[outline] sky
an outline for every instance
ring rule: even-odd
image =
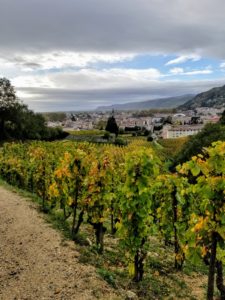
[[[225,0],[76,0],[0,0],[1,13],[0,20],[0,77],[5,77],[11,80],[20,99],[35,111],[61,111],[92,110],[99,106],[148,100],[159,98],[198,93],[216,86],[221,86],[225,84]]]

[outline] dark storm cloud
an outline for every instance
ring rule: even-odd
[[[81,91],[69,89],[38,88],[23,88],[17,89],[21,92],[31,94],[35,97],[31,100],[24,99],[24,102],[29,105],[29,107],[37,111],[72,110],[92,110],[99,106],[130,102],[149,100],[163,97],[185,95],[183,94],[191,93],[196,94],[216,86],[221,86],[225,83],[225,78],[218,80],[210,80],[187,82],[176,81],[172,82],[159,82],[152,83],[149,87],[141,88],[121,88]]]
[[[0,0],[1,7],[0,28],[0,51],[6,54],[18,52],[20,53],[57,50],[105,52],[122,51],[137,52],[186,53],[196,51],[204,55],[215,56],[225,58],[225,20],[224,16],[225,6],[225,0],[184,0],[113,0],[109,1],[101,0]]]

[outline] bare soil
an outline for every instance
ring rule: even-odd
[[[74,243],[69,241],[64,242],[61,234],[46,223],[34,204],[26,200],[17,194],[0,187],[0,300],[32,300],[37,299],[41,300],[56,299],[74,300],[105,299],[110,300],[119,299],[110,286],[97,275],[95,270],[92,266],[83,265],[78,262],[79,254]]]

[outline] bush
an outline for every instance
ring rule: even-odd
[[[109,140],[111,136],[109,132],[107,132],[103,135],[103,139],[108,140]]]
[[[127,145],[127,141],[121,138],[116,138],[115,141],[115,145],[122,146],[123,146]]]
[[[153,140],[153,138],[150,134],[147,138],[147,141],[152,142]]]
[[[144,136],[149,136],[150,132],[149,130],[145,129],[144,132]]]
[[[125,134],[125,130],[123,128],[119,128],[119,134]]]
[[[182,163],[186,161],[191,159],[191,157],[200,153],[203,153],[203,149],[204,147],[208,147],[210,146],[212,142],[219,141],[217,140],[225,141],[225,126],[222,124],[217,124],[206,124],[202,131],[195,135],[191,136],[177,155],[175,159],[176,164]]]

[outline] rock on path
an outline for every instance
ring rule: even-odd
[[[14,193],[0,186],[0,300],[32,300],[36,299],[41,300],[55,299],[76,300],[103,299],[118,299],[109,286],[104,281],[97,277],[94,267],[83,265],[78,262],[79,253],[76,251],[75,246],[72,242],[68,242],[63,246],[61,235],[47,224],[35,208],[35,205]]]

